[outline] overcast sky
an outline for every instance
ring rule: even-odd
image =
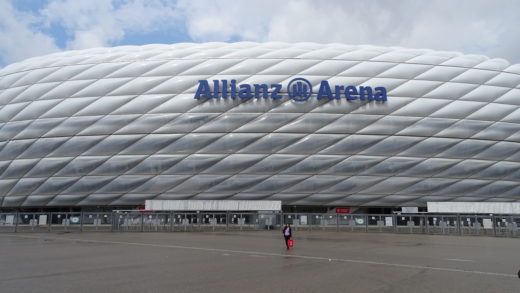
[[[520,63],[520,2],[513,0],[445,0],[357,1],[335,0],[326,1],[288,0],[284,1],[264,0],[239,1],[227,0],[180,0],[176,1],[156,0],[0,0],[0,67],[31,57],[64,50],[80,49],[104,46],[137,45],[156,43],[200,42],[213,41],[235,42],[244,40],[261,42],[272,41],[298,42],[305,41],[324,43],[339,42],[349,44],[364,44],[458,51],[469,54],[479,54],[506,59],[513,63]]]

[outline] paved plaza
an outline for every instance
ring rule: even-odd
[[[277,231],[255,231],[257,232],[187,233],[49,233],[0,234],[0,292],[229,292],[462,292],[520,292],[520,280],[516,274],[520,268],[519,239],[502,238],[360,233],[310,232],[295,232],[295,247],[289,251],[285,249],[281,233]]]

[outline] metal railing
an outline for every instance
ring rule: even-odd
[[[518,237],[518,227],[520,223],[520,215],[468,215],[446,214],[330,214],[306,213],[277,213],[255,212],[153,212],[131,211],[116,211],[112,212],[38,213],[15,212],[11,213],[0,213],[0,232],[154,232],[232,231],[278,230],[286,223],[290,223],[295,231],[310,231],[315,230],[345,232],[376,232],[423,234],[458,235],[473,235],[501,237]]]

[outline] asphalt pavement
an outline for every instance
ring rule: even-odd
[[[207,233],[203,232],[145,233],[0,233],[0,292],[230,292],[470,292],[520,292],[520,280],[517,275],[520,268],[520,239],[483,237],[336,232],[313,231],[309,232],[293,231],[295,243],[294,249],[286,250],[281,232],[276,231]]]

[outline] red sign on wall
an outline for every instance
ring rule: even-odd
[[[350,212],[350,208],[346,207],[342,207],[344,208],[336,208],[336,213],[341,214],[349,214]]]
[[[137,208],[140,213],[150,213],[153,211],[146,210],[144,206],[140,206]]]

